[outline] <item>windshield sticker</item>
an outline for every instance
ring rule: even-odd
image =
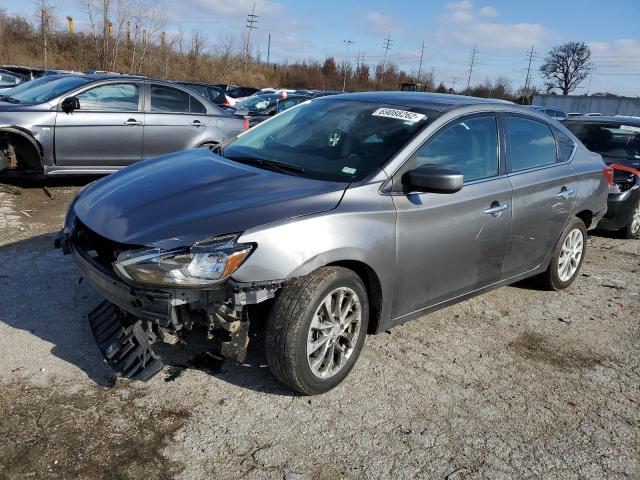
[[[340,141],[341,135],[337,132],[335,132],[330,135],[328,139],[328,143],[330,147],[336,147]]]
[[[640,127],[624,125],[622,125],[619,127],[621,130],[625,130],[632,131],[640,133]]]
[[[406,121],[411,123],[415,123],[427,117],[426,115],[418,113],[403,110],[388,108],[380,108],[373,112],[372,116],[377,116],[397,119]]]
[[[343,173],[348,174],[354,174],[356,173],[357,169],[349,167],[344,167],[342,170]]]

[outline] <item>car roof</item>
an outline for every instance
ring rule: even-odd
[[[568,120],[572,122],[580,122],[601,123],[622,124],[626,124],[632,126],[636,126],[640,127],[640,118],[635,117],[617,116],[608,116],[604,115],[596,116],[590,116],[583,115],[579,116],[570,117]]]
[[[516,105],[511,102],[498,99],[489,99],[467,96],[446,94],[400,91],[382,91],[380,92],[364,92],[341,94],[318,98],[319,101],[325,101],[346,100],[379,103],[411,107],[418,107],[437,111],[441,112],[453,108],[471,105],[482,104],[509,104]]]

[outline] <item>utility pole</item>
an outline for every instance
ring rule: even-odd
[[[422,69],[422,65],[425,52],[425,45],[423,40],[422,45],[420,52],[420,57],[419,68],[417,78],[418,82],[420,82],[421,73]]]
[[[270,62],[270,54],[271,36],[269,32],[268,36],[268,40],[267,57],[267,66],[269,66]]]
[[[343,64],[343,87],[342,92],[346,91],[346,83],[347,69],[348,53],[349,47],[350,45],[356,43],[350,40],[343,40],[346,46],[345,54],[345,58]]]
[[[252,31],[258,27],[254,24],[258,23],[258,15],[255,14],[255,8],[256,4],[254,2],[251,13],[247,14],[246,25],[247,31],[247,37],[245,47],[245,58],[248,59],[250,54],[250,49],[251,35]]]
[[[388,51],[391,47],[391,45],[393,42],[390,38],[390,32],[385,40],[385,43],[383,47],[385,51],[382,69],[380,80],[380,84],[382,83],[384,75],[386,68],[387,59],[388,55]]]
[[[472,74],[476,56],[477,54],[477,50],[475,45],[474,47],[471,54],[470,66],[469,70],[467,86],[466,89],[468,93],[470,86],[471,74],[472,76]]]
[[[589,80],[586,92],[586,96],[589,96],[590,89],[593,73],[593,69],[590,73]]]
[[[460,77],[451,77],[452,83],[452,89],[455,93],[455,87],[456,83],[459,78]]]
[[[527,53],[528,63],[527,72],[525,80],[525,84],[523,94],[523,104],[524,102],[524,97],[528,96],[528,93],[531,81],[531,65],[535,54],[534,50],[534,46],[532,44],[530,52]]]

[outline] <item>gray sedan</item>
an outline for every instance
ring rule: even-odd
[[[150,342],[187,340],[198,334],[210,339],[210,348],[224,356],[243,361],[249,339],[249,322],[264,326],[267,361],[278,380],[305,394],[317,394],[333,388],[344,379],[358,358],[367,333],[381,332],[445,306],[528,277],[538,276],[545,287],[562,291],[576,279],[585,255],[587,230],[595,228],[605,212],[612,172],[599,155],[589,151],[566,128],[542,113],[509,103],[457,96],[400,92],[348,94],[315,99],[283,112],[217,149],[185,152],[136,165],[94,183],[79,194],[71,206],[57,244],[73,255],[81,275],[108,300],[89,317],[99,345],[116,372],[146,380],[163,365]]]
[[[211,146],[230,139],[243,131],[243,118],[223,111],[218,106],[177,84],[133,76],[111,75],[69,75],[54,79],[3,98],[0,104],[0,170],[4,168],[41,172],[47,174],[94,174],[111,173],[123,167],[144,159],[201,146]]]

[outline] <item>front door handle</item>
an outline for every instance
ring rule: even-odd
[[[574,190],[570,188],[563,187],[560,192],[556,194],[556,196],[566,200],[568,197],[574,193]]]
[[[131,118],[124,122],[124,125],[133,126],[143,125],[141,121],[138,121],[132,118]]]
[[[202,126],[202,122],[201,122],[198,120],[193,120],[195,121],[191,122],[191,125],[195,127],[199,127]]]
[[[508,208],[508,204],[502,204],[498,202],[493,202],[489,208],[485,210],[484,211],[485,214],[489,214],[495,217],[499,217],[500,216],[502,211],[506,210]]]

